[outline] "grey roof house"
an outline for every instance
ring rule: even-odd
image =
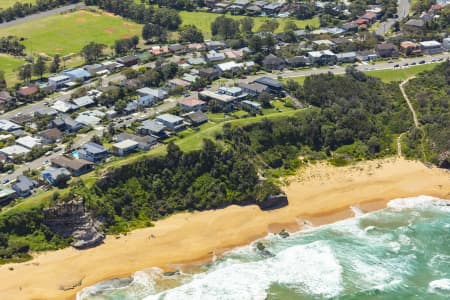
[[[12,185],[12,189],[15,190],[18,197],[27,197],[31,195],[33,189],[37,187],[38,183],[34,180],[30,179],[30,178],[23,175],[20,175]]]

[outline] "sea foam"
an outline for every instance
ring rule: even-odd
[[[208,300],[249,299],[253,300],[266,299],[267,291],[272,284],[276,283],[288,286],[302,293],[330,297],[337,296],[342,289],[341,280],[342,269],[331,248],[322,240],[305,245],[294,246],[280,252],[274,257],[260,261],[235,264],[209,272],[194,275],[190,282],[176,288],[154,295],[146,297],[145,300],[160,299],[201,299]]]

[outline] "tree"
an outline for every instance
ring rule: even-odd
[[[5,74],[3,70],[0,70],[0,90],[8,88],[7,87],[7,83],[5,79]]]
[[[36,61],[33,65],[32,70],[33,75],[38,76],[39,76],[41,79],[47,68],[45,62],[41,56],[39,56]]]
[[[269,19],[271,20],[268,20],[261,25],[259,29],[260,32],[273,32],[278,28],[279,24],[280,23],[276,20]]]
[[[262,106],[265,108],[270,108],[271,106],[270,100],[271,102],[272,97],[269,93],[265,92],[262,92],[258,97],[258,101],[261,102]]]
[[[285,32],[294,31],[298,30],[298,26],[297,25],[294,21],[290,20],[285,23],[284,30]]]
[[[49,71],[52,73],[57,73],[59,71],[60,67],[61,59],[59,54],[56,54],[53,58],[53,60],[50,66]]]
[[[252,31],[254,24],[254,19],[249,17],[246,17],[240,20],[241,27],[241,31],[246,35],[248,35],[252,33]]]
[[[142,34],[143,39],[148,41],[154,39],[158,41],[165,42],[167,39],[167,31],[161,26],[156,24],[150,23],[148,23],[143,27]]]
[[[250,50],[254,53],[257,53],[262,51],[263,42],[262,41],[261,37],[257,35],[253,35],[249,40],[248,42],[248,46]]]
[[[199,43],[203,42],[204,38],[202,32],[194,25],[185,25],[181,30],[179,34],[180,36],[180,41],[184,42],[184,41],[192,43]]]
[[[30,64],[26,64],[22,66],[21,66],[18,73],[18,78],[23,81],[28,81],[31,79],[32,73],[32,65]]]
[[[90,42],[88,45],[84,46],[81,52],[81,54],[84,58],[86,62],[87,63],[91,63],[95,62],[103,55],[103,51],[106,47],[106,45],[94,42]]]
[[[220,36],[225,39],[230,39],[235,37],[239,35],[239,28],[240,22],[231,18],[223,17],[225,16],[220,16],[215,19],[211,24],[211,31],[214,36]]]

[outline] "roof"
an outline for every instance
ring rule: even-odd
[[[15,192],[13,189],[9,188],[4,185],[0,185],[0,198],[5,198],[10,196],[16,193]]]
[[[58,82],[67,80],[71,80],[69,79],[71,78],[65,75],[54,75],[56,76],[52,76],[48,78],[49,82],[50,80],[53,81]]]
[[[13,145],[11,146],[5,147],[1,149],[0,148],[0,152],[1,152],[8,156],[20,155],[29,153],[31,150],[19,145]]]
[[[78,79],[82,79],[87,78],[91,76],[89,72],[81,68],[76,68],[78,69],[71,69],[61,72],[62,75],[64,75]]]
[[[64,134],[57,128],[52,128],[50,129],[49,129],[39,132],[39,135],[45,138],[55,140],[61,137]]]
[[[332,51],[328,50],[324,50],[322,51],[314,51],[308,52],[308,55],[312,57],[319,58],[324,55],[333,56],[335,55]]]
[[[440,47],[441,45],[440,43],[434,40],[430,40],[432,41],[426,41],[420,42],[420,45],[423,47]]]
[[[17,177],[16,181],[12,186],[15,190],[26,191],[28,191],[32,189],[36,186],[37,186],[37,182],[24,175],[21,175]]]
[[[136,147],[140,144],[139,143],[133,140],[129,139],[125,139],[125,140],[112,144],[113,147],[119,149],[126,149],[134,147]]]
[[[36,111],[35,110],[35,114],[45,115],[49,115],[50,116],[58,114],[57,110],[56,110],[53,108],[49,107],[45,107],[40,109]]]
[[[125,132],[119,134],[116,138],[117,141],[130,140],[134,141],[140,144],[149,145],[154,144],[157,140],[157,139],[151,136],[140,136],[133,134]]]
[[[235,97],[224,94],[221,94],[215,93],[211,91],[206,90],[206,91],[199,92],[201,93],[199,94],[209,98],[223,102],[231,102],[235,100]]]
[[[286,62],[289,64],[302,62],[303,63],[309,63],[309,59],[303,56],[293,56],[295,57],[286,58]]]
[[[167,97],[167,93],[165,90],[159,89],[155,89],[147,87],[143,87],[145,88],[138,89],[137,92],[141,94],[149,95],[160,99]]]
[[[256,83],[246,84],[248,83],[240,83],[239,86],[240,87],[243,89],[246,89],[255,91],[260,93],[265,91],[267,90],[267,86],[262,84]]]
[[[81,114],[77,116],[78,117],[74,120],[77,122],[88,126],[94,126],[101,122],[101,119],[91,115]]]
[[[76,106],[81,107],[82,107],[94,104],[95,103],[93,98],[89,96],[85,96],[71,100]]]
[[[356,52],[345,52],[343,53],[339,53],[335,55],[339,58],[351,58],[356,57]]]
[[[64,113],[69,111],[78,109],[79,108],[76,104],[64,101],[58,100],[52,105],[52,108],[56,109],[56,110]]]
[[[149,130],[149,131],[157,133],[162,131],[166,129],[166,126],[159,122],[153,119],[151,120],[145,120],[139,128]]]
[[[261,104],[253,101],[245,100],[240,103],[242,103],[255,107],[260,108],[261,106]]]
[[[201,111],[194,111],[196,112],[192,112],[185,115],[184,116],[190,120],[196,123],[202,123],[208,121],[208,118],[206,114],[205,114]]]
[[[35,94],[37,91],[38,93],[38,87],[34,85],[30,85],[32,86],[24,87],[20,88],[16,93],[22,96],[29,96]]]
[[[270,54],[263,59],[263,64],[277,64],[279,65],[284,63],[284,60],[272,54]]]
[[[177,78],[173,79],[168,82],[173,85],[179,86],[186,87],[191,85],[191,83],[185,80]]]
[[[43,175],[46,174],[50,175],[53,179],[55,179],[60,175],[65,175],[69,176],[72,174],[65,168],[59,168],[53,167],[49,167],[40,173]]]
[[[30,136],[25,136],[16,140],[16,144],[23,146],[27,148],[32,149],[33,147],[41,145],[41,141],[39,138],[35,138]]]
[[[206,102],[198,99],[185,99],[181,101],[180,104],[189,107],[193,107],[206,104]]]
[[[21,129],[23,127],[19,125],[8,120],[4,119],[0,119],[0,130],[7,131],[12,131],[17,129]]]
[[[131,56],[127,56],[119,58],[116,60],[122,63],[132,62],[138,60],[138,57],[135,55],[129,55]]]
[[[94,164],[84,159],[71,159],[65,156],[60,156],[53,159],[51,159],[52,164],[65,168],[76,171],[81,169],[86,166]]]
[[[392,44],[388,43],[381,43],[383,44],[378,44],[376,47],[377,50],[391,50],[396,49],[396,46]]]
[[[93,142],[89,142],[85,144],[81,147],[81,148],[88,152],[95,154],[106,152],[109,150],[107,149],[101,145],[98,144]]]
[[[270,87],[281,88],[284,86],[281,83],[274,79],[269,77],[262,77],[257,79],[254,81],[257,83],[259,83]]]
[[[184,119],[175,115],[169,114],[164,114],[157,116],[156,120],[164,121],[170,123],[176,123],[184,121],[182,120]]]

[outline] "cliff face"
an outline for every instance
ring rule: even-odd
[[[75,199],[68,202],[59,203],[52,207],[44,209],[44,222],[53,231],[65,237],[72,237],[73,239],[72,246],[79,249],[89,248],[97,245],[101,243],[105,236],[101,228],[101,223],[93,219],[91,215],[87,212],[85,210],[82,199]]]

